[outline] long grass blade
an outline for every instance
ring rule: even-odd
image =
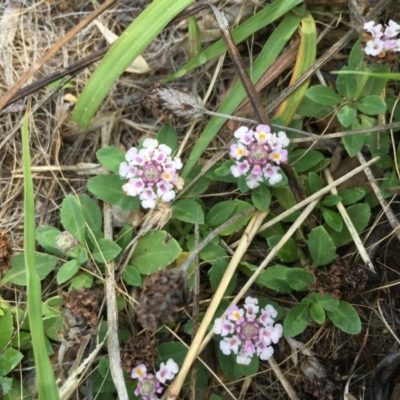
[[[59,400],[59,395],[52,367],[46,350],[44,330],[42,318],[41,286],[39,277],[35,268],[35,224],[34,195],[31,171],[31,163],[29,146],[28,117],[26,113],[24,119],[22,129],[23,157],[24,179],[24,213],[25,211],[24,223],[25,227],[24,232],[24,250],[27,280],[28,314],[29,318],[36,371],[37,386],[40,400]]]

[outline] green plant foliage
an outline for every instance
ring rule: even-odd
[[[64,253],[59,250],[58,249],[55,244],[56,242],[56,237],[63,233],[56,228],[49,226],[42,226],[37,228],[35,232],[37,241],[43,248],[45,250],[58,256],[64,256]]]
[[[329,106],[337,105],[342,102],[342,98],[332,89],[326,86],[320,85],[316,85],[309,88],[306,93],[307,97],[316,103]]]
[[[280,260],[280,261],[287,262],[292,262],[298,259],[297,246],[295,241],[291,238],[289,238],[286,243],[282,246],[280,250],[278,251],[277,256]],[[278,243],[282,238],[281,236],[272,236],[267,239],[267,241],[268,245],[271,249],[277,245]]]
[[[119,174],[119,168],[121,163],[125,161],[125,152],[115,147],[103,147],[96,152],[96,156],[98,160],[102,165],[105,168],[117,175]]]
[[[122,189],[122,187],[125,181],[114,175],[100,175],[92,178],[88,180],[87,186],[89,191],[99,199],[118,206],[124,211],[131,211],[136,209],[140,207],[140,201],[138,197],[134,197],[126,196]]]
[[[95,243],[96,245],[93,251],[92,256],[94,260],[100,263],[104,263],[112,261],[121,252],[121,248],[117,244],[110,240],[106,239],[101,239]]]
[[[173,153],[175,152],[178,147],[178,137],[176,132],[173,127],[169,125],[164,125],[158,132],[156,136],[156,138],[159,142],[164,144],[170,147]]]
[[[262,184],[256,188],[252,191],[252,201],[255,207],[260,210],[265,211],[269,209],[271,201],[271,194],[269,188],[265,185]]]
[[[133,265],[128,264],[123,274],[123,279],[126,283],[135,287],[140,287],[142,283],[142,281],[140,273],[137,268]]]
[[[361,112],[368,115],[377,115],[386,111],[386,104],[379,96],[375,95],[371,95],[371,96],[364,97],[362,100],[357,103],[357,109]]]
[[[73,236],[77,239],[80,244],[83,244],[86,233],[86,229],[85,220],[81,205],[78,198],[71,194],[66,197],[63,201],[60,211],[60,216],[61,222],[65,230],[69,232]]]
[[[347,128],[351,126],[356,119],[357,115],[356,111],[351,107],[347,105],[346,105],[341,108],[340,109],[337,114],[337,117],[341,125],[345,128]],[[354,136],[351,136],[348,138],[353,138]],[[360,136],[358,135],[354,135],[356,136]],[[348,137],[343,138],[344,139]]]
[[[196,224],[204,224],[204,213],[203,208],[198,200],[190,199],[181,199],[183,200],[178,200],[173,203],[172,206],[173,217],[181,221]]]
[[[217,203],[213,206],[211,208],[207,214],[206,218],[206,222],[208,226],[213,227],[218,226],[225,222],[232,216],[234,211],[235,211],[237,206],[234,201],[228,200],[230,201],[222,201]]]
[[[93,276],[87,273],[84,272],[79,274],[71,280],[71,282],[69,286],[69,290],[85,288],[91,288],[93,284]]]
[[[149,275],[171,264],[181,254],[182,250],[177,241],[171,237],[166,231],[151,231],[141,238],[140,238],[130,261],[130,264],[134,265],[142,275]]]
[[[358,314],[352,305],[342,300],[339,300],[339,304],[337,308],[333,311],[327,311],[327,314],[334,324],[336,326],[344,332],[350,334],[355,335],[361,333],[361,322]]]
[[[307,244],[313,262],[313,266],[316,267],[330,263],[335,258],[336,252],[336,248],[331,238],[322,225],[313,229],[308,236]]]
[[[78,271],[80,267],[80,264],[78,260],[74,259],[63,264],[60,268],[57,274],[57,283],[60,285],[64,283],[73,277]]]
[[[292,289],[298,291],[306,291],[313,282],[313,277],[311,273],[301,268],[286,268],[286,279]]]
[[[322,325],[324,322],[326,317],[325,315],[325,311],[322,306],[317,303],[315,303],[310,305],[310,315],[311,317],[317,324]]]
[[[251,218],[252,216],[251,214],[241,218],[222,231],[219,235],[224,236],[230,235],[238,231],[244,227],[248,222]],[[244,201],[243,201],[236,199],[232,201],[236,206],[235,210],[234,211],[230,217],[232,217],[245,211],[252,207],[252,205]]]
[[[309,295],[310,299],[317,303],[327,311],[334,311],[338,308],[339,304],[339,299],[333,297],[332,295],[328,294],[323,295],[323,296],[319,293],[313,293]]]
[[[281,265],[276,265],[270,267],[261,273],[256,282],[260,285],[282,293],[288,293],[292,291],[292,289],[288,282],[287,273],[288,267]]]
[[[316,165],[324,158],[323,154],[317,151],[313,150],[303,149],[293,151],[289,156],[289,159],[294,169],[297,173],[302,173],[307,171]]]
[[[4,277],[1,282],[2,284],[7,283],[12,283],[21,286],[27,286],[27,278],[25,270],[25,265],[24,254],[17,254],[12,259],[12,265],[11,269],[7,271]],[[54,270],[58,260],[56,257],[46,254],[35,252],[35,265],[38,276],[40,280],[43,280],[50,272]]]
[[[305,330],[308,324],[309,316],[309,310],[310,304],[302,303],[292,308],[288,313],[284,321],[283,326],[283,331],[285,336],[292,337],[296,336],[301,333]]]
[[[337,232],[341,232],[343,228],[343,220],[341,216],[336,212],[326,208],[321,208],[323,218],[327,225],[331,228]]]
[[[342,200],[341,201],[343,205],[350,205],[355,203],[364,198],[367,192],[365,188],[359,187],[355,187],[353,188],[344,190],[339,193],[340,196]]]
[[[228,265],[228,260],[219,258],[212,262],[212,266],[208,273],[210,281],[211,287],[214,291],[217,289],[220,283]],[[230,281],[226,290],[223,296],[227,296],[231,295],[236,288],[237,284],[237,274],[235,273]]]

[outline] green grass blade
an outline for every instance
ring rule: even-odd
[[[285,45],[289,40],[298,27],[301,17],[297,16],[292,13],[288,13],[271,35],[265,44],[261,52],[255,62],[251,71],[249,71],[251,78],[254,83],[258,81],[277,57]],[[227,120],[224,118],[214,117],[211,118],[195,145],[185,165],[182,175],[184,178],[189,173],[208,145]],[[241,82],[237,82],[233,87],[217,111],[217,112],[229,115],[233,113],[240,103],[245,98],[246,94]]]
[[[248,19],[232,31],[232,35],[235,43],[238,44],[256,32],[284,15],[294,7],[302,2],[302,0],[275,0],[273,3],[264,8],[253,16]],[[221,55],[226,51],[226,47],[224,43],[221,39],[207,48],[195,58],[191,60],[178,70],[178,71],[164,79],[162,82],[166,83],[184,75],[188,72],[204,64],[210,60]]]
[[[103,59],[93,74],[82,93],[76,105],[72,119],[81,126],[86,127],[90,126],[91,121],[99,106],[116,80],[126,69],[143,51],[173,18],[188,6],[194,2],[194,0],[154,0],[132,23],[112,46]]]
[[[332,74],[347,75],[352,75],[350,74],[359,75],[363,75],[372,77],[388,79],[395,80],[400,80],[400,73],[377,73],[366,71],[351,71],[348,70],[344,71],[331,71]]]
[[[37,385],[40,400],[45,400],[50,399],[55,400],[59,399],[58,389],[56,383],[52,366],[46,351],[45,338],[42,317],[41,286],[39,278],[35,268],[35,224],[34,195],[32,178],[30,169],[31,165],[29,147],[28,116],[25,115],[22,128],[23,156],[24,180],[24,206],[25,218],[24,222],[25,226],[24,233],[24,252],[26,268],[27,282],[28,310],[36,371]]]

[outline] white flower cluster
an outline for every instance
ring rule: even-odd
[[[371,39],[366,41],[366,45],[364,49],[365,54],[372,56],[377,56],[383,52],[396,52],[400,51],[400,39],[396,37],[400,31],[400,25],[390,19],[384,30],[382,24],[377,24],[373,21],[366,22],[363,27],[370,35]]]

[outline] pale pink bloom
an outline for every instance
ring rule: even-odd
[[[238,143],[236,144],[232,144],[230,148],[230,156],[235,159],[238,160],[243,157],[248,155],[250,153],[249,152],[246,146],[242,143]]]
[[[247,303],[243,306],[246,310],[246,318],[249,320],[253,320],[256,318],[256,314],[259,312],[258,299],[249,297],[247,297],[245,303]]]
[[[133,379],[137,379],[141,380],[145,377],[147,376],[147,369],[145,365],[143,364],[141,364],[132,369],[131,374],[131,378]]]
[[[282,179],[282,175],[278,173],[279,169],[279,167],[275,166],[270,165],[272,164],[268,164],[263,168],[263,172],[266,179],[268,179],[269,183],[272,185],[273,185],[281,181]]]
[[[226,313],[227,314],[227,318],[232,321],[237,322],[237,323],[242,321],[243,319],[244,311],[236,306],[233,306],[229,307]]]
[[[233,352],[235,354],[237,354],[239,350],[239,346],[241,343],[239,339],[236,335],[235,335],[230,338],[226,338],[226,336],[220,343],[220,348],[223,354],[228,355],[229,355]]]
[[[234,177],[239,177],[246,174],[249,170],[250,169],[250,165],[246,159],[245,161],[241,162],[236,162],[236,164],[231,166],[230,168],[231,172]]]
[[[163,153],[167,156],[170,156],[172,152],[172,149],[168,146],[164,144],[160,144],[158,147],[159,151]]]
[[[375,25],[374,21],[370,21],[364,24],[364,30],[367,30],[373,37],[374,38],[379,38],[383,36],[382,27],[382,25],[381,24]]]
[[[218,334],[222,336],[225,336],[233,333],[235,329],[235,325],[231,322],[226,319],[222,318],[218,318],[214,320],[214,325],[213,327],[214,333]]]
[[[264,344],[269,345],[272,343],[277,343],[281,337],[282,335],[282,325],[280,324],[275,324],[277,325],[260,328],[259,334],[259,338]]]
[[[166,363],[161,362],[159,371],[155,374],[159,382],[164,383],[168,380],[172,380],[178,372],[179,368],[175,361],[174,360],[170,358]]]
[[[364,49],[364,51],[367,55],[376,56],[380,54],[383,51],[384,47],[384,42],[378,38],[375,38],[375,39],[367,41],[366,46]]]
[[[143,147],[149,149],[153,149],[157,148],[159,144],[157,139],[150,138],[146,138],[143,142]]]
[[[391,40],[385,40],[384,43],[384,50],[386,51],[390,51],[395,52],[397,47],[397,40],[393,39],[389,39]]]
[[[138,196],[143,191],[145,186],[142,178],[136,178],[134,179],[130,179],[129,182],[123,185],[122,188],[125,194],[126,194],[133,197]]]
[[[261,342],[257,346],[257,354],[261,360],[267,360],[273,356],[274,350],[272,346],[268,346]]]
[[[269,159],[278,165],[282,162],[288,161],[287,160],[288,156],[288,152],[286,149],[282,149],[278,148],[271,153],[270,152]]]
[[[239,141],[240,142],[247,145],[251,143],[252,143],[253,139],[254,133],[253,131],[248,129],[248,128],[244,126],[239,128],[235,131],[234,135]]]
[[[262,175],[256,175],[250,174],[252,175],[247,176],[246,181],[247,186],[251,189],[258,187],[263,180],[263,179]]]
[[[263,326],[272,325],[274,322],[275,317],[276,319],[277,313],[277,312],[275,308],[271,305],[268,305],[261,310],[261,315],[259,318],[259,319]]]
[[[143,190],[139,197],[140,200],[143,208],[155,208],[156,204],[156,195],[153,190],[152,188],[147,188]]]

